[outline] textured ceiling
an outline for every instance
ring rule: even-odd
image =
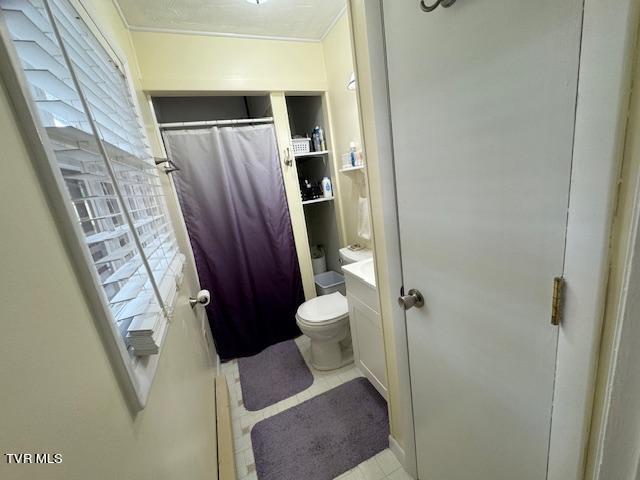
[[[270,0],[266,3],[259,5],[250,4],[245,0],[116,0],[128,24],[133,28],[187,31],[290,38],[317,40],[321,38],[345,6],[347,0]]]

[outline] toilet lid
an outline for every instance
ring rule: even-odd
[[[328,295],[319,296],[304,303],[298,308],[297,313],[298,318],[304,322],[312,324],[318,324],[325,323],[337,320],[348,314],[348,303],[345,297],[338,291]]]

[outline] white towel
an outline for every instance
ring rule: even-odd
[[[366,198],[359,197],[358,204],[358,210],[357,214],[358,218],[358,237],[364,240],[371,240],[371,228],[369,210],[369,206],[368,199]]]

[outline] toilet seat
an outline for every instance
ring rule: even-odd
[[[327,325],[343,319],[349,315],[348,303],[345,297],[339,291],[334,293],[317,297],[305,302],[298,308],[296,316],[299,321],[310,326],[316,326]]]

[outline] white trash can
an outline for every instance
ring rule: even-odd
[[[334,271],[329,271],[327,272],[318,274],[314,276],[317,295],[327,295],[336,292],[340,292],[341,294],[346,296],[346,290],[344,276]]]

